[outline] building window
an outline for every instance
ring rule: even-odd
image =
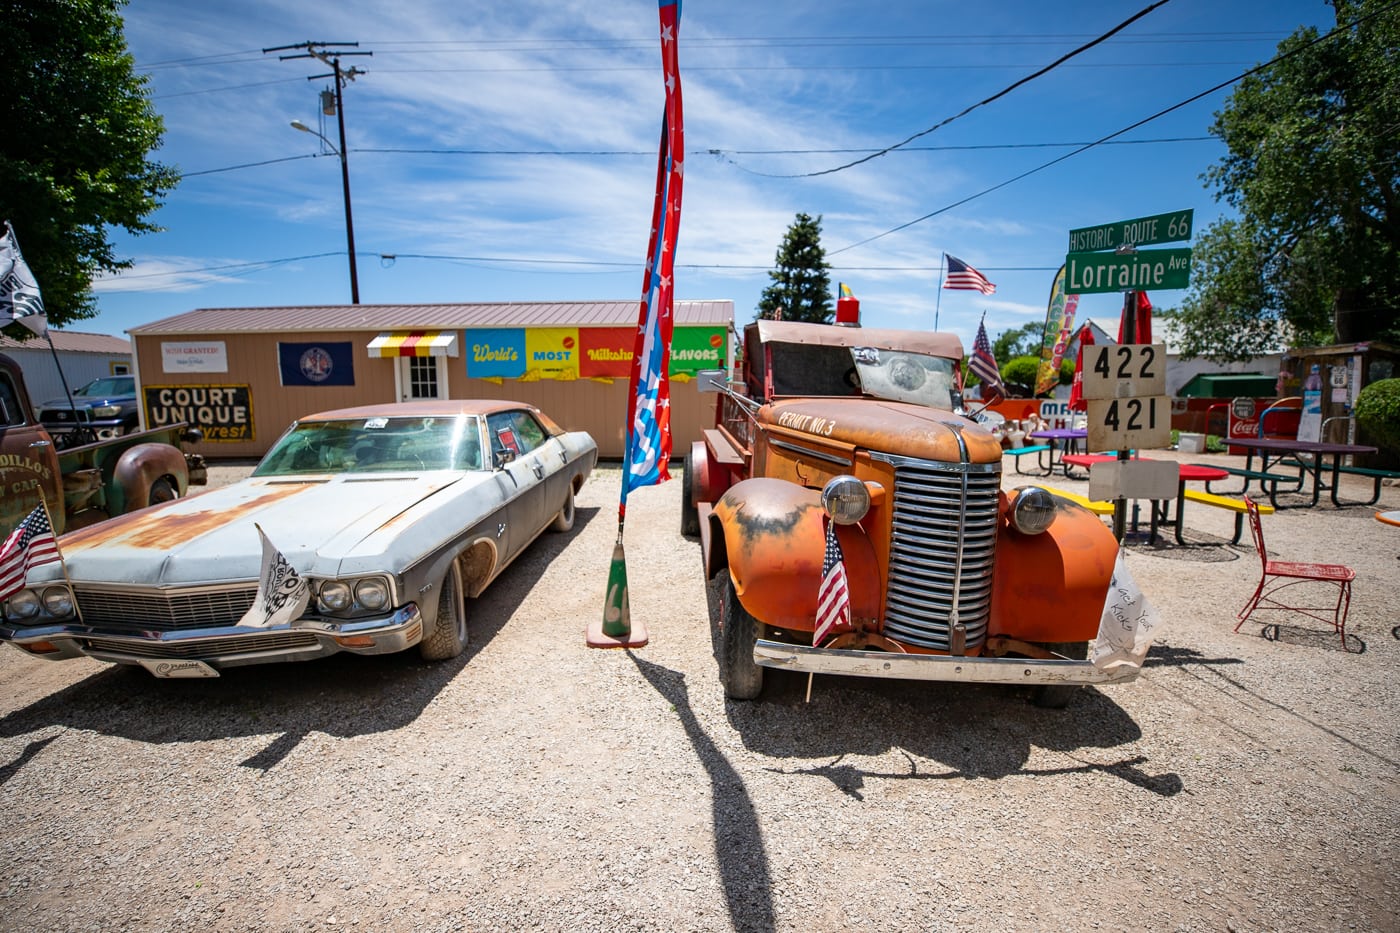
[[[409,359],[409,369],[410,397],[414,399],[436,399],[440,398],[438,383],[438,371],[437,360],[432,357],[414,357]]]

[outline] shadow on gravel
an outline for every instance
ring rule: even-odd
[[[775,914],[771,897],[772,877],[753,802],[742,778],[701,726],[691,706],[684,674],[644,660],[628,649],[627,654],[650,685],[674,707],[688,738],[709,778],[716,856],[731,923],[735,929],[772,930],[775,926]]]
[[[460,657],[442,662],[423,662],[415,648],[394,655],[366,656],[339,654],[315,661],[228,668],[218,678],[205,680],[156,679],[140,667],[112,666],[0,719],[0,737],[16,737],[56,727],[90,731],[151,744],[202,742],[233,737],[276,735],[268,744],[238,764],[265,771],[277,765],[313,732],[343,738],[403,728],[416,720],[439,693],[503,627],[513,607],[506,603],[511,587],[498,585],[509,577],[536,580],[598,511],[578,508],[574,527],[569,533],[541,535],[479,598],[466,600],[471,642]],[[9,779],[49,741],[52,737],[32,742],[15,762],[0,766],[0,784]]]

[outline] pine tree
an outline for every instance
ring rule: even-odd
[[[804,213],[798,213],[776,254],[775,267],[769,274],[772,284],[765,288],[758,304],[756,318],[817,323],[830,323],[834,314],[830,293],[829,265],[820,242],[820,215],[815,219]]]

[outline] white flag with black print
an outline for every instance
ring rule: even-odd
[[[23,258],[13,229],[7,219],[4,233],[0,237],[0,313],[7,312],[12,321],[18,321],[38,336],[47,335],[47,320],[40,291],[37,282]]]
[[[1143,666],[1155,632],[1160,623],[1159,613],[1148,601],[1128,570],[1124,558],[1124,549],[1120,547],[1117,556],[1096,639],[1091,647],[1090,660],[1100,670],[1111,671],[1126,666],[1141,670]]]
[[[262,545],[262,564],[257,591],[252,607],[238,623],[239,626],[266,628],[285,625],[300,617],[309,603],[310,593],[308,584],[289,563],[286,558],[269,540],[261,528],[255,523]]]

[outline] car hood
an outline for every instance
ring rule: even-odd
[[[261,565],[261,545],[255,523],[299,573],[326,576],[368,570],[398,573],[454,531],[464,531],[499,500],[499,483],[494,473],[443,471],[420,474],[251,478],[233,485],[125,515],[73,532],[58,540],[73,582],[171,586],[255,580]]]

